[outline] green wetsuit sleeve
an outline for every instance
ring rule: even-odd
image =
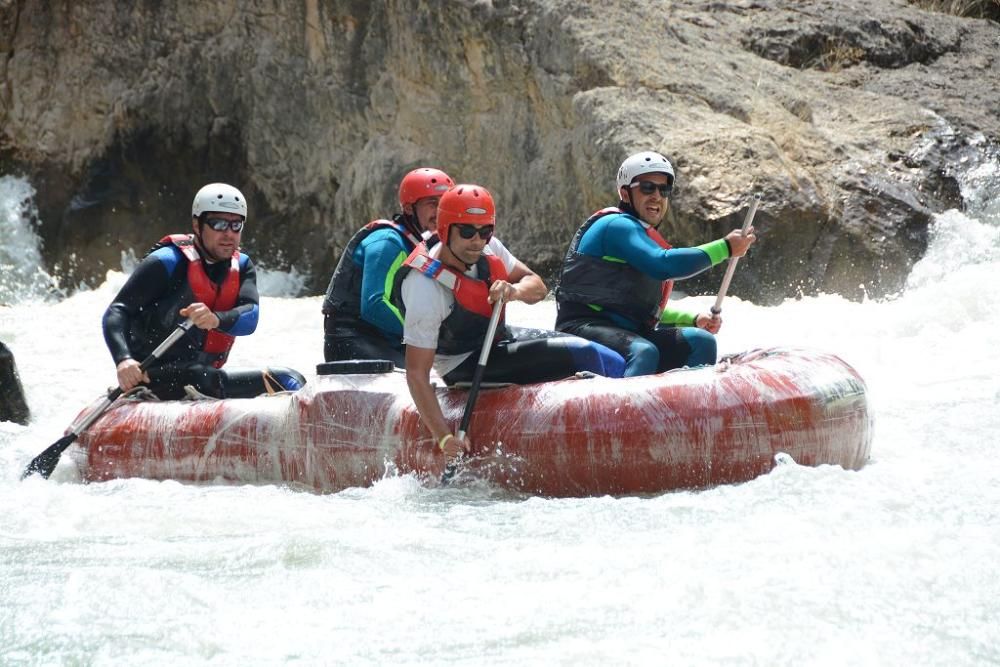
[[[663,310],[659,323],[670,326],[685,327],[695,326],[697,314],[668,307]],[[727,241],[723,238],[695,247],[708,255],[713,267],[730,257],[730,249]]]
[[[669,326],[683,327],[694,326],[696,321],[697,314],[688,312],[673,308],[668,307],[663,310],[660,320],[661,323]]]
[[[708,254],[713,267],[730,257],[730,249],[727,241],[723,238],[697,246],[697,248]]]

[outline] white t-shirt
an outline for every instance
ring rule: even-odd
[[[404,344],[426,349],[437,349],[440,325],[451,313],[454,307],[454,296],[453,292],[435,280],[417,271],[411,271],[403,281],[401,288],[401,296],[406,309],[404,323],[403,340]],[[493,236],[484,248],[484,253],[496,256],[501,260],[509,273],[514,270],[517,260],[499,240]],[[435,354],[434,369],[439,375],[443,376],[463,363],[473,352],[454,355]],[[433,259],[439,256],[442,245],[438,243],[428,252]],[[478,279],[478,270],[474,265],[465,275]]]

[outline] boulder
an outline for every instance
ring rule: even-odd
[[[0,421],[9,421],[21,424],[27,424],[30,419],[30,411],[24,397],[23,389],[20,380],[13,355],[6,345],[0,341]]]

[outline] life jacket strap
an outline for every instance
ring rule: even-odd
[[[411,260],[410,266],[414,269],[435,280],[443,285],[451,291],[454,291],[458,282],[457,276],[451,271],[446,269],[440,259],[433,259],[423,255],[418,255]]]

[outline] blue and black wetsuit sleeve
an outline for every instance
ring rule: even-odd
[[[132,357],[128,344],[128,337],[133,321],[138,315],[141,309],[154,303],[171,291],[172,278],[177,265],[177,257],[170,248],[163,248],[149,255],[138,265],[104,313],[102,325],[106,344],[116,365],[122,361]]]
[[[240,253],[240,287],[236,305],[233,309],[215,312],[220,321],[219,330],[225,333],[235,336],[249,335],[255,331],[259,318],[259,295],[256,280],[256,272],[254,264],[247,255]],[[221,262],[212,266],[213,271],[212,280],[221,283],[229,269],[229,262]],[[222,275],[216,280],[215,271],[219,271]]]

